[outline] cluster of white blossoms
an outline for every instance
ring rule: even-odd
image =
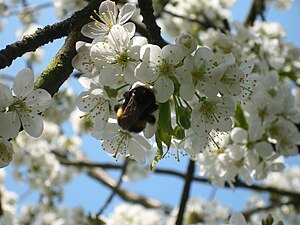
[[[191,198],[187,203],[186,210],[184,214],[184,223],[182,224],[201,224],[210,225],[219,224],[227,220],[230,214],[230,209],[223,206],[216,200],[214,200],[206,202],[202,199],[196,198]],[[169,216],[167,220],[166,225],[171,225],[176,223],[176,220],[178,212],[178,208],[174,208],[176,209],[173,209]]]
[[[81,159],[84,157],[80,149],[81,140],[77,137],[69,137],[61,133],[59,126],[53,123],[47,122],[45,124],[45,129],[41,137],[34,139],[25,133],[20,133],[13,142],[15,153],[13,162],[13,172],[14,178],[20,182],[27,183],[32,189],[40,191],[44,196],[48,196],[50,198],[61,197],[63,193],[63,186],[69,182],[77,174],[77,170],[72,167],[64,167],[57,158],[57,156],[61,156],[68,155],[70,159]]]
[[[172,0],[164,9],[161,16],[158,21],[162,28],[164,33],[166,33],[172,37],[177,37],[180,33],[185,32],[193,34],[199,31],[199,24],[213,24],[216,26],[225,29],[223,21],[231,18],[231,13],[230,8],[235,4],[236,0],[214,0],[208,1],[186,0],[187,1]],[[191,21],[199,21],[198,23]]]
[[[199,224],[199,225],[203,224],[208,225],[223,224],[224,220],[228,222],[224,224],[232,225],[247,225],[246,221],[244,217],[241,213],[235,212],[231,213],[229,208],[224,207],[218,202],[214,200],[210,202],[206,202],[200,199],[193,198],[188,201],[186,210],[184,214],[183,224],[186,225]],[[103,219],[107,225],[117,225],[121,224],[128,225],[172,225],[176,223],[178,208],[174,209],[168,214],[159,209],[147,209],[140,205],[134,204],[126,204],[124,203],[117,206],[114,210],[108,217]]]
[[[71,13],[75,12],[81,9],[87,5],[88,3],[84,1],[78,0],[53,0],[53,4],[55,8],[56,12],[56,14],[59,18],[63,18],[65,17]]]
[[[250,93],[248,77],[252,70],[254,63],[253,59],[246,59],[242,62],[238,62],[233,54],[214,54],[209,47],[197,46],[196,40],[190,35],[185,33],[178,36],[174,44],[167,45],[162,48],[156,45],[148,44],[146,38],[139,36],[135,36],[135,25],[128,21],[135,9],[135,5],[127,3],[121,8],[119,14],[115,2],[105,1],[100,5],[99,13],[95,12],[96,18],[92,15],[93,21],[83,27],[81,32],[86,36],[93,39],[92,43],[78,42],[77,47],[78,54],[73,58],[73,67],[84,74],[80,77],[79,81],[87,90],[81,93],[77,100],[77,105],[93,122],[92,136],[102,141],[102,148],[115,157],[121,155],[130,156],[141,163],[146,162],[146,151],[151,149],[151,137],[155,134],[157,146],[161,151],[164,144],[169,148],[172,142],[177,142],[190,156],[195,156],[207,148],[214,140],[214,133],[228,132],[232,128],[236,102],[242,100]],[[131,132],[123,129],[115,122],[116,114],[113,110],[116,104],[124,100],[123,94],[137,85],[145,85],[153,90],[158,107],[158,111],[155,116],[158,123],[153,126],[147,123],[144,135]]]
[[[0,184],[1,204],[1,209],[0,224],[16,224],[16,204],[18,200],[18,197],[16,193],[9,191],[5,188],[5,179],[6,175],[5,170],[0,169]]]
[[[274,222],[273,224],[277,224],[280,220],[285,222],[284,224],[298,225],[300,222],[299,211],[297,207],[291,204],[284,204],[279,206],[272,209],[267,210],[256,213],[252,215],[249,219],[249,224],[259,224],[258,221],[263,221],[261,220],[265,218],[270,214],[272,215]],[[269,200],[261,195],[255,194],[253,194],[248,198],[246,203],[247,207],[248,208],[245,210],[249,210],[257,208],[267,208],[271,205],[273,204],[277,204],[276,199],[277,195],[273,199],[276,202],[273,202],[271,197]],[[289,201],[288,199],[284,199],[284,201]]]
[[[282,171],[284,167],[284,163],[280,156],[288,157],[297,155],[299,152],[298,147],[300,138],[300,134],[297,125],[300,121],[300,114],[294,97],[290,79],[295,81],[300,67],[299,61],[300,55],[299,50],[291,45],[284,42],[285,33],[278,23],[257,22],[249,29],[238,23],[234,23],[236,31],[236,34],[224,34],[211,28],[200,37],[201,41],[212,49],[218,54],[223,54],[231,51],[238,61],[248,58],[250,54],[255,60],[255,65],[251,75],[248,80],[248,86],[252,83],[251,92],[238,107],[235,112],[235,126],[225,138],[219,143],[219,147],[203,154],[198,155],[198,159],[200,167],[200,174],[208,176],[215,185],[222,186],[227,182],[232,185],[238,174],[249,186],[252,182],[253,178],[258,179],[264,179],[271,171]]]
[[[103,219],[105,220],[105,224],[110,225],[117,225],[121,224],[128,225],[164,225],[165,223],[166,216],[161,210],[157,209],[147,209],[140,205],[136,204],[128,204],[122,203],[124,204],[119,204],[114,210],[108,217],[108,218]]]
[[[8,86],[0,83],[0,122],[1,126],[0,133],[0,153],[1,151],[0,164],[1,167],[7,166],[12,159],[13,152],[12,145],[6,139],[16,138],[21,128],[22,127],[30,136],[37,137],[41,135],[43,130],[43,120],[40,114],[51,104],[51,96],[45,89],[34,89],[34,76],[31,70],[27,68],[25,68],[18,73],[14,79],[13,90],[14,96]]]
[[[36,32],[38,28],[40,28],[37,24],[32,21],[27,21],[29,22],[25,22],[23,27],[17,30],[16,34],[16,38],[21,39],[26,36],[31,35],[35,32]],[[43,48],[38,48],[33,52],[28,52],[24,54],[24,58],[28,61],[26,62],[34,63],[38,63],[40,64],[42,62],[44,54],[44,52]]]
[[[89,224],[86,216],[83,209],[79,207],[75,208],[69,208],[58,205],[60,206],[53,207],[53,202],[41,199],[37,205],[26,205],[20,208],[17,214],[17,202],[22,200],[22,196],[18,196],[16,193],[6,190],[4,186],[5,180],[5,170],[0,170],[0,182],[1,204],[1,209],[0,224],[6,225],[35,224],[39,225],[52,224],[69,224],[76,225]]]
[[[69,208],[62,206],[58,206],[54,207],[49,204],[43,202],[38,205],[27,205],[21,208],[20,215],[18,219],[18,223],[13,224],[35,224],[39,225],[54,224],[60,225],[65,224],[75,225],[90,224],[85,214],[83,209],[79,207],[73,208]]]

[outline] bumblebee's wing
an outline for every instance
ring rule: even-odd
[[[122,116],[118,119],[120,125],[123,129],[127,130],[132,126],[139,120],[141,115],[143,112],[143,110],[139,109],[135,98],[135,94],[132,94],[132,95],[129,100],[128,103],[123,110],[124,110]]]

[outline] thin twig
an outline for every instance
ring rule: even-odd
[[[27,52],[35,51],[39,47],[62,37],[69,35],[73,31],[79,32],[82,26],[90,21],[89,15],[92,15],[93,11],[98,8],[100,4],[103,0],[92,0],[86,7],[79,11],[75,13],[69,18],[61,22],[56,23],[52,25],[45,26],[44,28],[40,28],[33,34],[24,36],[22,40],[6,46],[5,49],[0,50],[0,69],[10,66],[14,59],[20,57]]]
[[[112,200],[113,198],[117,193],[117,189],[119,189],[121,185],[123,176],[125,175],[127,166],[128,164],[128,160],[125,160],[124,163],[123,167],[122,165],[122,170],[118,181],[116,186],[114,187],[112,192],[104,204],[96,215],[97,217],[103,214],[104,211],[108,206]]]
[[[187,172],[185,178],[185,182],[182,194],[178,213],[176,221],[176,225],[182,225],[183,223],[184,214],[187,203],[189,196],[190,189],[194,174],[195,164],[195,162],[191,160],[190,159]]]
[[[270,205],[262,207],[259,207],[242,212],[246,219],[248,220],[252,215],[257,213],[262,212],[268,211],[273,209],[278,208],[285,205],[290,205],[299,206],[299,201],[295,200],[291,200],[287,202],[274,203]]]
[[[254,190],[258,192],[267,192],[280,195],[287,196],[292,197],[290,198],[300,199],[300,193],[294,192],[292,191],[279,189],[274,187],[262,186],[255,184],[249,186],[245,183],[239,180],[238,180],[234,183],[233,183],[235,187],[248,189],[250,190]],[[92,168],[96,167],[104,169],[120,169],[121,167],[122,166],[114,164],[108,163],[95,163],[79,161],[75,161],[59,159],[62,164],[71,166]],[[165,169],[161,169],[157,168],[152,172],[159,174],[170,175],[182,178],[185,178],[185,174],[182,173],[177,171]],[[207,178],[195,176],[193,178],[194,181],[205,183],[210,183],[210,180]],[[224,184],[226,188],[231,188],[228,184]]]
[[[155,199],[145,197],[135,192],[129,190],[123,189],[119,187],[118,189],[115,189],[117,194],[123,199],[130,202],[140,204],[147,208],[158,208],[163,210],[164,212],[168,213],[171,211],[171,207],[163,204],[159,201]],[[87,175],[111,189],[113,189],[117,186],[117,182],[101,168],[99,167],[86,167],[87,172],[86,170]],[[76,162],[74,165],[71,160],[70,160],[63,156],[58,156],[60,155],[56,154],[57,159],[63,164],[72,166],[76,166]],[[87,165],[91,163],[87,160],[83,160],[80,162],[80,166]],[[118,166],[119,169],[122,166]]]
[[[188,16],[179,15],[164,9],[165,10],[161,11],[174,17],[175,17],[195,23],[203,27],[204,29],[213,28],[217,30],[219,30],[223,33],[226,33],[226,30],[230,30],[230,28],[227,20],[224,19],[222,22],[223,22],[225,28],[219,27],[214,24],[204,13],[202,14],[205,20],[205,22],[195,19],[192,18]]]

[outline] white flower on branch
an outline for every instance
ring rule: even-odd
[[[105,128],[105,130],[100,131],[99,129],[97,133],[96,132],[94,137],[98,139],[103,141],[102,144],[102,148],[110,154],[111,154],[116,158],[120,156],[127,156],[131,157],[139,163],[143,165],[146,161],[146,151],[151,149],[151,145],[148,140],[143,137],[141,134],[131,133],[121,129],[120,128],[117,123],[108,123]]]
[[[130,18],[133,14],[136,8],[137,7],[133,4],[127,3],[123,5],[123,6],[120,10],[119,15],[117,7],[113,1],[105,1],[103,2],[102,2],[99,8],[99,12],[98,14],[95,10],[94,12],[99,18],[95,19],[92,15],[91,17],[94,21],[91,22],[83,26],[81,31],[84,36],[94,39],[100,37],[102,37],[109,33],[112,27],[117,24],[123,25],[128,31],[134,34],[135,28],[134,30],[135,25],[134,24],[130,22],[126,23]]]
[[[201,102],[199,102],[194,106],[191,117],[191,128],[197,135],[202,136],[209,133],[213,128],[217,131],[229,131],[232,126],[232,120],[231,118],[234,114],[235,105],[231,98],[227,97],[228,98],[223,98],[207,99]]]
[[[156,45],[148,44],[141,47],[141,58],[142,62],[136,67],[135,74],[136,78],[140,81],[149,84],[154,83],[154,90],[156,90],[156,98],[157,102],[165,103],[170,98],[174,91],[174,86],[173,79],[182,80],[189,76],[187,76],[184,67],[177,67],[182,61],[185,55],[181,48],[175,45],[168,45],[162,48]]]
[[[34,90],[34,76],[31,70],[27,68],[25,68],[18,73],[14,80],[13,89],[15,96],[13,96],[10,90],[7,86],[0,84],[0,97],[1,101],[0,106],[0,124],[2,124],[2,127],[0,131],[0,136],[7,138],[12,138],[16,136],[20,130],[21,124],[25,131],[30,135],[34,137],[40,136],[43,130],[43,120],[39,114],[46,109],[50,105],[51,101],[51,96],[46,90],[42,89],[38,89]]]
[[[123,27],[119,25],[114,25],[111,29],[109,33],[105,42],[98,42],[91,47],[91,58],[95,65],[98,71],[100,71],[99,78],[99,82],[103,85],[112,85],[117,83],[120,79],[125,81],[127,83],[132,84],[137,81],[134,75],[134,71],[139,62],[140,54],[140,47],[148,43],[145,37],[133,37],[134,32],[130,33]]]

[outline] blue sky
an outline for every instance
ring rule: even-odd
[[[110,190],[104,188],[99,184],[85,176],[81,175],[72,181],[65,189],[65,198],[63,203],[71,207],[82,206],[88,211],[97,212],[104,202],[110,193]],[[123,183],[122,187],[127,188],[160,200],[164,203],[175,206],[178,205],[183,185],[183,181],[179,178],[162,175],[155,175],[141,182],[133,184]],[[300,32],[296,21],[300,21],[300,0],[295,0],[291,9],[287,11],[279,11],[272,8],[268,8],[266,16],[268,21],[279,21],[288,33],[287,40],[300,48]],[[249,192],[245,190],[237,190],[234,192],[227,189],[218,189],[216,193],[215,198],[219,199],[225,205],[230,206],[236,210],[240,210],[244,203]],[[83,149],[93,160],[100,162],[117,162],[112,158],[108,156],[101,150],[100,143],[95,139],[85,136],[83,142],[84,142]],[[7,21],[7,29],[0,33],[0,49],[4,48],[6,44],[12,43],[17,40],[15,37],[15,32],[20,26],[19,19],[14,16]],[[49,44],[45,46],[45,59],[41,65],[33,67],[37,74],[42,71],[63,43],[62,39]],[[191,196],[207,199],[214,190],[211,186],[205,184],[193,183],[191,192]],[[173,169],[184,172],[187,166],[188,158],[181,158],[180,164],[172,158],[162,160],[157,167]],[[239,0],[233,10],[233,19],[241,21],[245,18],[250,5],[251,1],[247,0]],[[48,17],[53,14],[53,9],[49,8],[41,11],[38,25],[42,26],[56,22],[56,16]],[[1,72],[14,75],[26,65],[22,59],[18,59],[13,62],[11,67],[3,69]],[[29,187],[13,182],[11,176],[7,176],[7,188],[20,194],[24,193]],[[33,202],[37,200],[38,196],[35,192],[24,198],[22,203]],[[106,212],[110,212],[112,208],[118,204],[120,199],[116,197]],[[299,163],[299,157],[292,159],[288,159],[289,163],[294,164]],[[80,91],[79,86],[76,80],[71,81],[76,86],[76,90]],[[113,171],[109,172],[117,177],[119,172]],[[41,3],[48,1],[30,1],[28,2]],[[11,169],[12,168],[8,168],[8,173]],[[68,125],[65,126],[68,130]]]

